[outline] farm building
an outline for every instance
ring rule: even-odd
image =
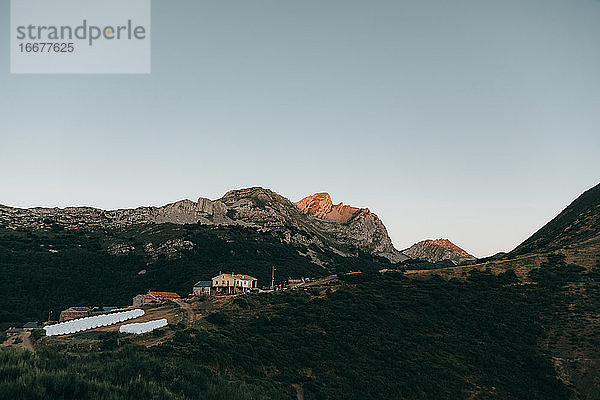
[[[139,294],[133,298],[133,306],[140,306],[155,303],[160,303],[166,301],[172,301],[180,298],[179,294],[172,292],[162,292],[150,291],[146,294]]]
[[[177,293],[171,292],[163,292],[151,291],[147,293],[160,301],[164,301],[180,299],[180,297]]]
[[[193,290],[193,295],[196,296],[210,296],[211,292],[212,285],[213,281],[199,281],[194,285]]]
[[[136,295],[133,299],[133,307],[137,307],[154,303],[158,303],[158,301],[152,296],[148,294],[138,294],[140,295]]]
[[[221,274],[213,278],[212,279],[212,285],[213,291],[217,294],[230,294],[245,293],[251,289],[257,289],[257,279],[248,275],[231,273],[233,274]]]
[[[86,317],[90,315],[91,309],[88,307],[71,307],[67,309],[60,312],[59,322],[63,322],[71,320],[78,318]]]
[[[36,322],[28,322],[24,324],[23,327],[24,330],[31,330],[41,328],[43,327]]]

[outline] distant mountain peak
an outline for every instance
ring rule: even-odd
[[[373,213],[367,208],[358,208],[340,203],[334,205],[329,194],[325,192],[321,192],[306,197],[295,203],[295,208],[313,223],[322,228],[338,241],[350,242],[364,250],[368,248],[370,252],[386,258],[393,262],[404,261],[407,257],[395,249],[384,225],[377,215]]]
[[[455,264],[459,264],[466,261],[476,260],[476,258],[458,246],[453,243],[448,239],[442,238],[434,240],[429,239],[418,242],[402,252],[410,258],[424,260],[430,262],[438,262],[448,260]]]
[[[441,239],[429,240],[433,245],[436,245],[452,251],[454,251],[466,257],[475,257],[470,254],[458,246],[453,243],[448,239],[444,238],[439,238]]]
[[[277,198],[284,198],[271,190],[266,188],[256,186],[247,188],[236,189],[228,191],[221,199],[236,199],[257,197],[270,198],[276,197]]]
[[[370,213],[369,208],[359,208],[345,205],[341,202],[338,204],[334,205],[329,194],[325,192],[320,192],[306,197],[295,203],[304,213],[314,215],[320,218],[344,223],[350,221],[362,213]]]

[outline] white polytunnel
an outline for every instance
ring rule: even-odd
[[[44,327],[47,336],[51,336],[69,334],[80,332],[99,327],[112,325],[131,319],[137,318],[142,316],[146,313],[140,309],[131,310],[82,318]]]
[[[150,332],[156,329],[158,329],[168,325],[167,319],[158,319],[160,320],[155,320],[147,322],[139,323],[134,323],[122,325],[119,330],[122,333],[141,334]]]

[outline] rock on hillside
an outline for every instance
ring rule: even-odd
[[[402,252],[412,259],[418,259],[430,262],[450,261],[456,265],[460,264],[467,261],[474,261],[476,258],[447,239],[439,239],[435,240],[425,240],[417,243]]]

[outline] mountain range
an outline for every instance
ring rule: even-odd
[[[10,229],[46,230],[58,226],[68,230],[89,229],[118,229],[130,226],[153,224],[198,224],[206,226],[239,226],[257,229],[277,235],[285,243],[306,248],[305,252],[315,264],[324,265],[328,262],[319,255],[328,250],[344,257],[351,257],[363,252],[386,259],[393,264],[412,258],[419,259],[433,263],[448,260],[456,264],[475,258],[446,239],[421,242],[402,252],[395,248],[382,221],[367,208],[358,208],[341,203],[334,205],[328,193],[318,193],[307,197],[295,203],[268,189],[255,187],[227,192],[221,199],[213,200],[200,197],[197,201],[183,200],[160,207],[140,207],[132,209],[104,210],[90,207],[42,208],[21,209],[0,205],[0,226]],[[123,254],[131,250],[131,246],[125,243],[117,243],[107,249],[112,254]],[[176,254],[178,249],[171,249],[171,253]]]
[[[304,207],[305,203],[317,204],[321,207],[327,207],[328,194],[325,199],[320,195],[307,197],[296,205],[289,200],[268,189],[255,187],[231,191],[218,200],[200,198],[196,202],[185,200],[159,207],[140,207],[135,209],[105,210],[86,207],[17,209],[0,205],[0,224],[10,229],[32,229],[45,230],[56,224],[67,229],[112,229],[135,225],[152,224],[198,224],[208,226],[243,226],[273,233],[286,243],[307,248],[310,256],[318,265],[324,262],[314,251],[314,246],[321,251],[331,251],[346,257],[355,256],[359,250],[396,262],[407,258],[394,247],[381,220],[367,209],[358,209],[346,206],[333,208],[328,216],[318,210]]]
[[[185,295],[196,281],[209,279],[221,271],[245,273],[258,277],[261,287],[269,281],[272,268],[276,268],[276,284],[296,277],[324,277],[322,287],[234,299],[224,308],[220,298],[195,302],[194,308],[219,303],[218,310],[204,316],[191,328],[172,326],[173,338],[165,337],[166,346],[148,350],[154,366],[157,354],[168,355],[177,350],[174,363],[163,358],[159,365],[178,365],[187,357],[188,371],[217,370],[231,344],[247,350],[245,368],[239,369],[239,357],[230,358],[233,363],[222,370],[224,377],[243,376],[241,383],[255,382],[262,389],[276,383],[269,394],[280,393],[285,385],[304,388],[307,398],[335,398],[335,394],[359,393],[365,381],[376,399],[400,392],[399,398],[427,398],[444,393],[443,398],[506,398],[569,399],[600,398],[600,359],[598,322],[600,318],[600,184],[582,194],[559,215],[510,252],[479,260],[446,239],[424,240],[402,251],[395,249],[381,220],[368,209],[333,203],[328,193],[317,193],[295,203],[267,189],[253,188],[230,191],[217,200],[180,201],[166,206],[107,211],[87,207],[22,209],[0,206],[0,327],[22,322],[56,318],[60,310],[73,305],[118,306],[130,304],[133,295],[151,290],[169,290]],[[263,351],[258,368],[254,350]],[[334,386],[343,378],[343,387]]]
[[[270,282],[271,268],[276,267],[276,282],[280,283],[290,278],[317,277],[355,270],[376,271],[408,258],[394,247],[381,220],[367,209],[358,209],[346,220],[324,218],[267,189],[255,187],[228,192],[217,201],[201,198],[197,201],[183,200],[160,207],[141,207],[134,209],[107,210],[85,207],[19,209],[0,205],[0,290],[9,295],[0,297],[0,321],[39,320],[50,310],[56,312],[73,304],[129,304],[133,295],[150,290],[170,290],[186,295],[197,280],[209,279],[221,272],[243,272],[257,277],[261,286]],[[77,289],[86,287],[84,295]]]
[[[112,298],[124,303],[136,291],[168,289],[185,292],[196,280],[209,278],[221,271],[242,271],[257,276],[262,283],[269,281],[272,265],[277,268],[279,281],[292,277],[321,276],[354,270],[375,271],[384,268],[411,269],[433,269],[439,273],[460,274],[462,264],[505,269],[515,266],[517,272],[525,277],[529,267],[539,266],[546,254],[560,250],[572,261],[584,266],[595,265],[600,242],[600,185],[583,194],[558,216],[510,253],[498,255],[492,259],[477,260],[467,252],[446,239],[424,240],[402,251],[395,249],[382,221],[368,209],[333,203],[328,193],[316,193],[295,203],[270,190],[257,187],[230,191],[218,200],[201,198],[196,201],[184,200],[160,207],[141,207],[133,209],[108,210],[86,207],[24,209],[0,206],[0,272],[7,290],[16,295],[0,299],[2,309],[16,311],[33,310],[32,318],[39,318],[38,311],[66,306],[76,302],[77,294],[57,296],[54,291],[66,290],[81,280],[97,280],[100,273],[110,290],[102,285],[93,285],[97,293],[88,300],[104,304]],[[40,287],[51,304],[34,298],[24,302],[28,297],[17,293],[26,293],[32,288]],[[113,289],[109,283],[110,279],[121,279],[123,284]],[[457,269],[438,269],[455,265]]]
[[[317,265],[326,269],[329,262],[327,254],[336,254],[342,257],[354,257],[361,253],[384,259],[391,263],[399,263],[409,259],[432,263],[450,263],[456,265],[475,262],[476,258],[447,239],[423,240],[406,249],[400,251],[395,248],[382,221],[367,208],[359,208],[341,203],[333,204],[331,196],[324,192],[308,196],[295,203],[268,189],[253,187],[226,192],[224,196],[216,200],[200,198],[196,201],[184,200],[158,207],[140,207],[132,209],[104,210],[90,207],[40,208],[22,209],[0,205],[0,226],[10,230],[26,230],[41,231],[53,229],[80,230],[112,230],[135,226],[170,224],[178,225],[197,224],[202,226],[227,227],[238,226],[269,233],[285,244],[291,245]],[[585,192],[555,218],[510,253],[497,255],[495,259],[506,259],[529,254],[553,251],[568,248],[572,250],[585,245],[593,245],[600,241],[600,184]],[[180,253],[194,244],[181,238],[159,243],[147,243],[143,247],[147,257],[154,258],[162,254],[168,257],[177,257]],[[135,245],[119,240],[106,242],[106,252],[116,255],[123,255],[135,251]]]

